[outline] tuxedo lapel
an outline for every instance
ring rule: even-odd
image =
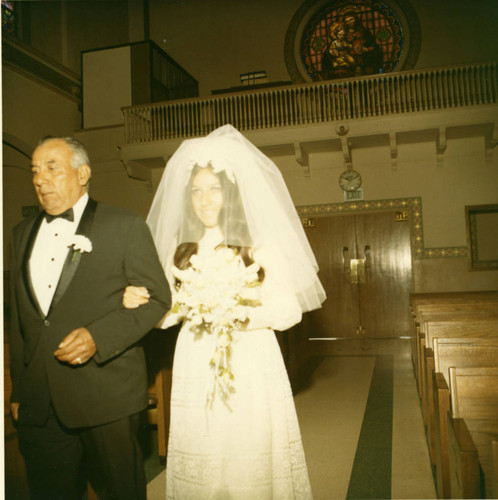
[[[31,275],[29,267],[29,262],[39,228],[43,220],[44,212],[40,212],[33,224],[26,243],[22,263],[22,278],[28,295],[33,306],[41,317],[45,316],[38,302],[31,279]]]
[[[81,260],[81,252],[76,252],[72,249],[70,249],[66,258],[57,287],[50,307],[49,314],[63,296],[72,280]],[[91,230],[97,206],[97,202],[90,198],[88,201],[75,234],[84,236],[90,239]]]

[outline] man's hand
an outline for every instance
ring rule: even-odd
[[[17,403],[11,403],[10,406],[11,414],[14,421],[18,421],[19,405],[21,404]]]
[[[62,362],[77,366],[86,363],[93,357],[97,350],[97,348],[90,333],[86,328],[82,327],[83,328],[78,328],[69,333],[63,341],[59,345],[54,354],[57,359]]]
[[[130,309],[134,309],[140,306],[148,303],[150,299],[149,293],[146,287],[138,287],[129,285],[131,286],[126,286],[122,301],[125,308]]]

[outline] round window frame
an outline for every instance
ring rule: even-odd
[[[305,28],[311,18],[331,0],[306,0],[296,12],[291,21],[287,30],[284,46],[284,59],[291,81],[296,84],[301,83],[313,83],[314,81],[308,73],[301,59],[301,40]],[[419,56],[421,43],[421,31],[419,19],[414,9],[408,0],[380,0],[388,6],[396,16],[403,29],[403,37],[404,51],[393,71],[408,70],[414,68]]]

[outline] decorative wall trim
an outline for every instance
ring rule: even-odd
[[[412,258],[416,259],[431,258],[467,257],[468,253],[467,247],[457,247],[425,248],[423,234],[422,200],[420,196],[411,198],[405,198],[350,202],[316,205],[300,206],[296,207],[298,214],[302,220],[314,217],[352,213],[350,214],[366,212],[385,210],[400,212],[400,217],[407,217],[411,224],[410,238],[411,237]]]
[[[12,68],[28,76],[37,80],[53,89],[62,95],[69,98],[74,101],[81,103],[82,95],[81,81],[79,77],[60,65],[54,62],[50,62],[47,57],[24,45],[7,37],[3,37],[2,44],[2,56],[3,64]]]
[[[18,152],[30,161],[31,161],[31,156],[34,146],[26,143],[16,136],[7,132],[4,130],[2,134],[2,141],[4,145],[10,147]]]

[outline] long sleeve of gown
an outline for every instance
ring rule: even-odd
[[[265,270],[265,277],[261,287],[261,305],[249,308],[249,322],[244,330],[254,330],[266,328],[279,331],[287,330],[302,320],[302,310],[294,293],[290,293],[289,279],[285,269],[280,266],[278,257],[273,252],[266,250],[259,250],[254,253],[255,261]],[[166,275],[171,288],[173,308],[164,316],[158,328],[165,329],[184,321],[184,311],[179,312],[173,312],[177,293],[174,286],[175,279],[171,272],[171,265],[166,268]],[[167,261],[172,262],[172,257]]]
[[[258,264],[264,268],[265,274],[265,278],[261,287],[261,305],[250,308],[249,321],[246,330],[252,330],[264,328],[270,328],[274,330],[283,331],[288,329],[301,321],[302,317],[302,310],[296,297],[293,293],[289,293],[288,279],[285,270],[281,268],[276,258],[273,258],[269,252],[261,251],[255,253],[255,259]]]
[[[166,329],[182,322],[184,318],[183,312],[172,312],[177,302],[177,292],[175,286],[176,279],[173,275],[172,271],[174,251],[176,247],[176,243],[175,241],[167,256],[165,270],[165,274],[169,284],[171,293],[171,300],[172,306],[166,314],[155,327],[161,329]]]
[[[179,313],[173,312],[171,308],[162,319],[156,328],[166,329],[182,322],[184,318],[183,312]],[[172,301],[173,307],[176,302],[176,291],[173,286],[171,286]]]

